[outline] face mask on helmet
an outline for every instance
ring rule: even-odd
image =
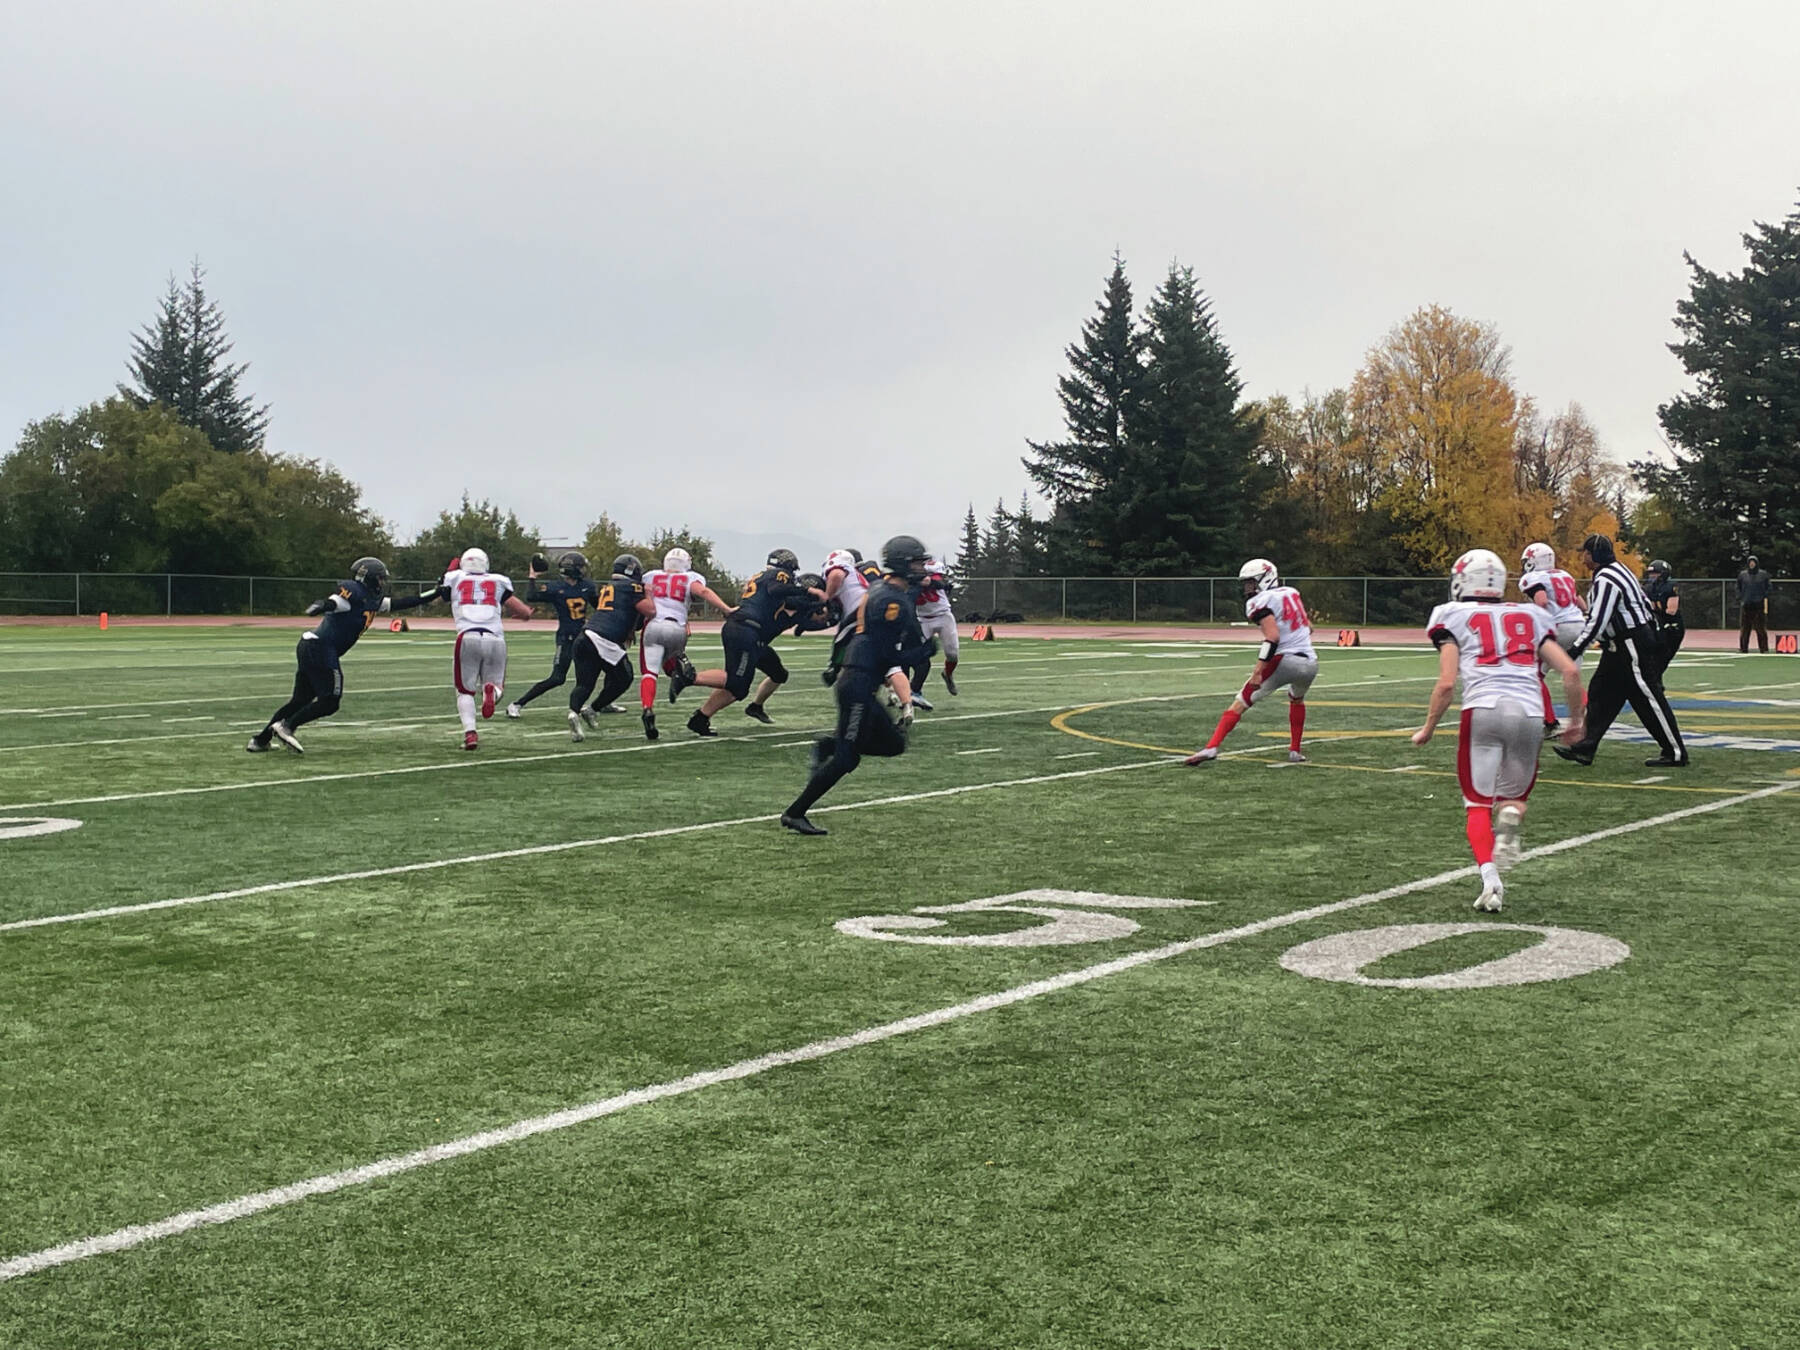
[[[626,577],[635,580],[641,579],[644,571],[641,560],[634,555],[628,554],[621,554],[614,558],[612,565],[612,574]]]
[[[1249,561],[1240,570],[1239,577],[1242,587],[1243,596],[1247,599],[1263,591],[1271,589],[1279,584],[1279,577],[1274,564],[1266,559],[1257,558]]]
[[[469,548],[464,551],[460,560],[462,571],[477,575],[486,573],[489,569],[489,559],[485,551],[479,548]]]

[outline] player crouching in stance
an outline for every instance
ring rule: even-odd
[[[457,630],[453,654],[453,680],[459,717],[464,731],[464,749],[477,750],[476,698],[479,692],[481,718],[491,718],[504,687],[507,654],[503,626],[504,616],[527,621],[533,616],[529,606],[515,595],[510,577],[490,571],[488,555],[480,548],[469,548],[461,555],[458,566],[445,574],[439,591],[449,597]]]
[[[1310,620],[1297,590],[1281,585],[1275,564],[1261,558],[1248,561],[1240,570],[1249,621],[1259,626],[1263,638],[1254,672],[1219,721],[1207,744],[1183,762],[1192,767],[1218,758],[1220,746],[1249,708],[1279,687],[1288,689],[1290,734],[1289,763],[1305,763],[1301,747],[1306,715],[1304,699],[1318,673],[1318,659],[1310,638]]]
[[[594,725],[594,712],[584,706],[605,672],[605,681],[594,707],[607,707],[632,683],[633,669],[627,649],[644,623],[656,613],[643,584],[644,568],[636,555],[621,554],[613,560],[610,580],[598,588],[582,640],[577,643],[574,659],[576,686],[569,699],[568,719],[571,740],[578,743],[584,739],[583,724]]]
[[[729,618],[734,608],[708,587],[705,576],[693,571],[690,552],[678,547],[666,551],[661,567],[644,574],[643,583],[655,611],[644,627],[641,643],[642,674],[640,680],[641,715],[646,739],[653,741],[659,738],[654,716],[658,674],[666,668],[688,680],[695,673],[685,654],[689,633],[689,598],[698,596]]]
[[[350,579],[340,582],[333,594],[307,607],[305,614],[321,618],[318,627],[302,636],[296,650],[298,667],[291,699],[275,712],[266,726],[248,741],[247,752],[267,752],[276,738],[297,754],[304,751],[294,732],[310,721],[333,715],[340,707],[343,687],[340,660],[372,622],[375,615],[419,607],[438,598],[440,592],[435,589],[419,596],[387,597],[388,570],[381,560],[365,556],[352,563]]]
[[[1580,739],[1583,715],[1582,688],[1577,665],[1557,642],[1550,613],[1536,604],[1504,603],[1507,574],[1502,560],[1491,551],[1476,548],[1455,562],[1450,581],[1451,601],[1433,610],[1426,631],[1439,650],[1439,671],[1424,726],[1411,737],[1414,745],[1427,745],[1451,700],[1460,674],[1462,687],[1457,766],[1466,810],[1466,834],[1484,885],[1473,907],[1484,912],[1501,912],[1505,888],[1501,877],[1520,857],[1519,835],[1527,801],[1536,778],[1542,741],[1539,661],[1561,674],[1570,713],[1566,739]]]
[[[916,537],[901,534],[883,546],[882,576],[859,601],[853,631],[834,685],[839,712],[835,735],[819,739],[812,748],[812,773],[804,789],[780,817],[780,825],[802,835],[823,836],[827,831],[809,821],[807,812],[831,787],[856,768],[863,753],[890,758],[904,753],[914,713],[912,696],[905,671],[920,658],[920,648],[910,645],[917,621],[908,591],[923,577],[928,552]],[[888,684],[900,698],[899,723],[890,720],[877,695],[883,683]]]

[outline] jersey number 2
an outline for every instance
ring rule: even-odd
[[[1481,666],[1493,666],[1505,661],[1523,665],[1534,665],[1533,628],[1529,616],[1516,612],[1503,613],[1500,626],[1504,635],[1504,652],[1495,630],[1492,613],[1477,611],[1469,616],[1469,626],[1482,646],[1476,663]]]

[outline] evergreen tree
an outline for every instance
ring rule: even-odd
[[[982,540],[983,569],[993,575],[1014,575],[1016,562],[1013,526],[1002,501],[997,499]]]
[[[1242,381],[1191,269],[1174,265],[1146,309],[1145,368],[1135,417],[1127,423],[1126,466],[1113,519],[1119,567],[1127,572],[1173,574],[1235,570],[1250,530],[1249,507],[1265,491],[1257,456],[1261,429],[1254,411],[1239,406]]]
[[[955,564],[956,569],[965,576],[978,575],[982,567],[982,546],[978,522],[971,502],[968,507],[963,525],[958,555]]]
[[[1070,369],[1057,383],[1064,416],[1066,439],[1053,442],[1027,442],[1031,454],[1023,460],[1032,482],[1053,505],[1053,535],[1058,564],[1083,572],[1110,572],[1116,564],[1119,541],[1113,499],[1126,473],[1126,440],[1136,412],[1143,376],[1144,338],[1134,325],[1132,291],[1118,254],[1095,314],[1083,326],[1080,341],[1066,348]]]
[[[200,430],[215,449],[235,453],[262,448],[269,419],[267,405],[258,406],[238,389],[238,382],[248,366],[226,362],[233,345],[226,335],[222,312],[205,294],[203,270],[197,260],[192,265],[188,284],[184,290],[172,275],[155,319],[134,337],[128,367],[136,385],[119,385],[120,392],[141,408],[160,402],[186,425]]]
[[[1669,518],[1666,529],[1645,538],[1645,546],[1668,552],[1678,571],[1731,575],[1750,551],[1772,570],[1789,574],[1800,571],[1800,359],[1800,213],[1799,209],[1778,225],[1759,224],[1742,239],[1750,257],[1742,273],[1718,275],[1687,256],[1692,278],[1690,297],[1679,303],[1676,324],[1682,340],[1670,346],[1697,387],[1658,409],[1662,425],[1675,447],[1675,465],[1634,464],[1639,482],[1659,499]]]

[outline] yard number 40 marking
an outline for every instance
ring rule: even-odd
[[[1117,939],[1138,931],[1140,924],[1122,915],[1096,911],[1130,909],[1173,909],[1210,905],[1217,902],[1117,895],[1055,889],[1034,889],[954,904],[917,907],[912,913],[862,916],[838,921],[834,927],[846,935],[888,941],[947,946],[1023,947],[1079,944]],[[958,936],[920,931],[948,927],[946,920],[929,916],[975,912],[1021,914],[1046,919],[1051,922],[995,933]]]

